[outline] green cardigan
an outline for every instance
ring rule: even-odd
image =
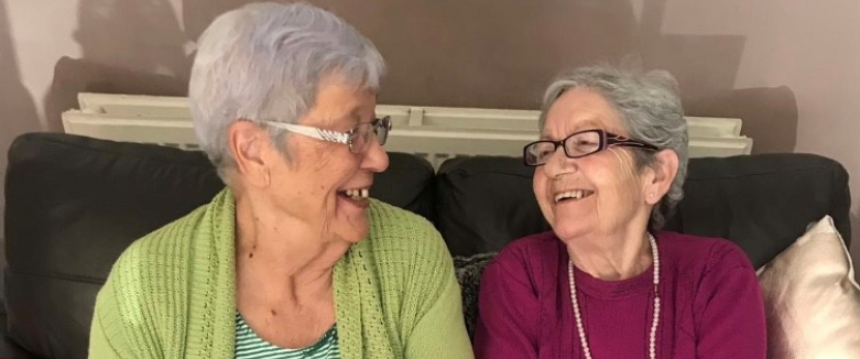
[[[235,203],[231,192],[225,189],[209,204],[133,243],[121,256],[98,295],[91,331],[89,358],[97,359],[126,358],[192,358],[233,359],[235,343],[236,280],[234,247]],[[369,210],[370,231],[367,238],[352,247],[334,268],[334,286],[339,343],[343,359],[372,358],[474,358],[463,321],[459,289],[450,255],[440,235],[429,222],[416,215],[374,200]]]

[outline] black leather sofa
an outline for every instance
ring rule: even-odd
[[[95,297],[115,260],[132,241],[205,203],[224,186],[203,154],[152,145],[110,142],[62,134],[23,134],[10,147],[6,187],[5,237],[7,258],[5,296],[7,340],[0,357],[18,358],[85,359],[89,328]],[[845,239],[850,239],[848,177],[841,164],[821,156],[801,154],[768,154],[719,159],[695,159],[690,162],[685,198],[666,227],[676,231],[728,238],[741,245],[757,267],[767,262],[801,235],[808,224],[829,213]],[[433,221],[445,239],[453,255],[460,258],[498,251],[507,243],[521,236],[547,229],[531,190],[531,169],[521,166],[519,159],[483,157],[448,160],[436,174],[428,162],[413,155],[392,153],[390,170],[376,177],[371,196],[412,211]],[[477,275],[460,277],[465,289],[475,290]],[[463,294],[467,305],[474,302],[474,292]],[[457,260],[458,265],[468,265],[469,260]]]

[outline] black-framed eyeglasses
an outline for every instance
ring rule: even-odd
[[[309,137],[324,141],[348,145],[351,152],[356,153],[361,153],[366,150],[371,141],[371,134],[374,134],[381,145],[385,145],[388,135],[392,128],[392,124],[389,115],[381,118],[377,118],[372,121],[360,123],[354,128],[347,132],[339,132],[315,127],[271,121],[266,121],[265,124],[273,127],[278,128]]]
[[[560,141],[538,141],[530,143],[524,147],[524,164],[532,167],[544,165],[553,154],[557,151],[558,147],[562,147],[566,156],[570,158],[581,158],[604,150],[611,146],[619,146],[639,148],[658,152],[659,148],[648,143],[607,132],[601,129],[591,129],[574,133]]]

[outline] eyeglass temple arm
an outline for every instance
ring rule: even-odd
[[[299,125],[284,123],[271,123],[272,125],[289,131],[320,140],[348,144],[349,142],[349,134],[336,132],[317,128]]]
[[[632,147],[637,147],[654,150],[658,150],[659,149],[655,146],[648,144],[640,142],[633,140],[629,140],[626,139],[622,140],[615,140],[609,143],[612,145],[618,145]]]

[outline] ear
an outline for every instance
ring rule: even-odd
[[[271,181],[270,176],[270,171],[265,152],[269,145],[269,137],[264,129],[249,121],[238,120],[231,124],[228,128],[227,132],[229,149],[233,157],[236,164],[236,174],[244,180],[247,184],[258,187],[264,187],[269,185]]]
[[[650,168],[651,175],[646,176],[647,180],[644,190],[646,204],[656,205],[669,191],[678,171],[679,161],[677,154],[673,150],[664,149],[655,154],[656,161]]]

